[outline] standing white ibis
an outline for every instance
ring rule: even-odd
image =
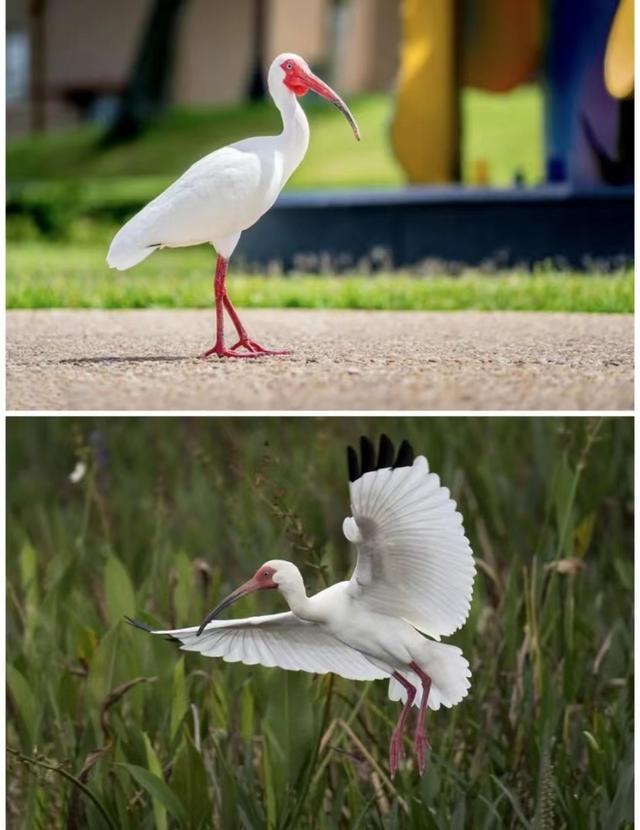
[[[226,278],[229,260],[243,231],[250,227],[272,206],[288,179],[301,162],[307,150],[309,139],[309,124],[298,99],[311,90],[323,97],[343,112],[359,141],[359,130],[346,104],[331,88],[311,72],[306,62],[296,54],[284,53],[275,58],[268,72],[269,91],[282,116],[283,130],[279,135],[246,139],[215,151],[196,162],[175,182],[128,221],[113,238],[106,261],[113,268],[125,270],[137,264],[159,248],[188,246],[206,243],[213,244],[217,254],[214,282],[214,295],[216,315],[216,343],[201,356],[246,357],[289,353],[265,349],[249,337],[227,293]],[[238,341],[228,349],[224,344],[224,313],[226,309],[237,331]]]
[[[343,533],[358,549],[357,563],[351,578],[307,597],[301,573],[291,561],[267,560],[252,577],[217,605],[200,626],[173,630],[153,630],[142,623],[127,620],[152,634],[162,634],[178,642],[183,649],[226,660],[315,673],[334,673],[353,680],[389,679],[389,698],[405,703],[390,741],[390,769],[393,776],[398,768],[405,725],[412,706],[418,707],[414,733],[414,745],[420,773],[424,772],[427,742],[424,726],[426,708],[452,707],[465,697],[469,688],[470,668],[459,647],[436,642],[460,628],[468,616],[475,570],[472,553],[456,505],[436,474],[430,472],[425,456],[414,457],[410,444],[404,440],[396,457],[391,440],[382,435],[377,456],[369,439],[361,438],[361,462],[352,448],[347,449],[352,515],[344,520]],[[252,591],[277,588],[289,604],[290,612],[239,619],[215,621],[220,612]]]

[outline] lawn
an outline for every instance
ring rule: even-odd
[[[196,160],[220,146],[254,135],[274,134],[281,129],[280,115],[270,101],[211,109],[174,110],[150,128],[137,140],[109,148],[101,146],[99,127],[83,127],[11,142],[8,147],[7,163],[8,177],[11,181],[57,180],[62,181],[91,180],[119,182],[131,177],[149,180],[150,189],[169,182]],[[345,121],[333,108],[316,101],[304,106],[308,112],[313,137],[305,161],[292,180],[291,186],[305,187],[350,186],[366,183],[392,185],[401,183],[401,172],[394,163],[386,139],[390,100],[386,95],[364,96],[354,102],[353,110],[363,132],[363,141],[358,145]]]
[[[107,149],[100,144],[100,130],[96,127],[83,127],[8,142],[7,150],[7,177],[10,182],[53,180],[68,181],[113,180],[148,177],[150,191],[179,174],[197,159],[218,147],[249,136],[279,132],[280,117],[272,102],[211,109],[174,110],[147,130],[138,140]],[[311,95],[303,102],[311,125],[311,140],[308,153],[289,183],[290,188],[318,188],[384,186],[397,186],[403,183],[402,171],[394,160],[388,136],[393,104],[392,96],[379,93],[355,98],[349,103],[362,132],[362,142],[356,142],[343,118],[333,108]],[[530,85],[501,96],[469,89],[462,95],[463,128],[462,140],[465,180],[471,179],[473,163],[481,158],[487,162],[492,184],[510,184],[516,171],[521,171],[530,184],[542,178],[542,96],[538,87]]]
[[[240,307],[266,308],[294,307],[317,308],[439,310],[463,309],[628,312],[633,310],[633,273],[629,270],[606,274],[584,274],[539,268],[532,274],[521,272],[486,274],[470,271],[454,276],[439,274],[420,275],[406,272],[338,275],[261,275],[232,270],[229,279],[230,293]],[[7,308],[206,308],[211,306],[211,275],[214,259],[209,246],[157,253],[133,270],[125,273],[109,270],[104,261],[108,237],[102,245],[35,242],[13,243],[7,248]]]
[[[9,142],[7,151],[8,205],[7,304],[9,308],[86,307],[126,308],[155,307],[208,307],[211,301],[209,279],[212,263],[209,248],[160,253],[125,275],[109,272],[104,263],[105,250],[118,225],[156,194],[192,162],[212,149],[247,135],[274,132],[279,128],[279,115],[270,102],[206,110],[174,110],[135,141],[116,147],[104,148],[97,127],[85,127]],[[501,309],[607,311],[632,311],[633,280],[629,271],[610,275],[562,274],[541,266],[533,277],[523,272],[491,277],[468,271],[454,278],[435,272],[428,276],[404,273],[331,277],[325,275],[261,276],[243,273],[240,263],[234,268],[231,285],[235,302],[246,307],[373,308],[402,309]],[[351,102],[364,139],[356,143],[342,117],[311,95],[305,102],[311,124],[312,138],[308,154],[287,187],[293,189],[402,186],[404,176],[393,158],[387,132],[394,99],[390,95],[375,94],[356,98]],[[465,180],[471,181],[476,161],[487,162],[491,183],[506,185],[518,170],[528,182],[538,182],[542,175],[542,102],[539,87],[529,86],[501,96],[469,90],[463,94],[463,169]]]
[[[53,827],[132,828],[392,828],[631,828],[633,815],[633,420],[622,418],[224,419],[136,418],[12,418],[7,423],[7,534],[8,824],[15,828]],[[375,437],[381,429],[425,452],[459,504],[478,565],[470,618],[451,641],[463,648],[473,670],[471,693],[458,707],[428,714],[431,750],[423,779],[409,762],[390,782],[386,748],[399,705],[388,701],[386,685],[223,663],[177,650],[122,623],[126,613],[169,627],[198,623],[214,603],[269,558],[288,558],[299,564],[311,593],[349,574],[355,558],[340,530],[348,505],[344,448],[363,432]],[[282,610],[285,603],[274,591],[233,606],[238,616]]]
[[[88,216],[120,223],[150,200],[197,159],[227,143],[253,135],[276,133],[280,128],[279,115],[271,102],[212,109],[173,110],[134,141],[114,147],[104,147],[99,126],[85,126],[12,141],[7,145],[8,229],[9,239],[36,233],[74,239],[82,235],[82,218]],[[311,95],[305,103],[311,125],[311,143],[306,157],[287,185],[288,190],[340,188],[382,188],[403,186],[405,176],[393,157],[388,134],[393,102],[391,95],[373,94],[353,99],[353,111],[362,131],[362,142],[356,142],[343,118],[333,108]],[[463,95],[464,128],[462,138],[464,180],[472,182],[475,163],[481,159],[487,165],[491,184],[508,185],[517,171],[531,184],[542,178],[542,100],[539,88],[531,86],[500,96],[470,90]]]

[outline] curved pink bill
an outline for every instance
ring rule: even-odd
[[[347,105],[335,91],[314,74],[310,72],[300,71],[297,77],[307,88],[316,93],[335,106],[341,111],[349,123],[353,131],[355,138],[360,142],[360,131],[354,118]]]
[[[232,604],[244,596],[263,587],[254,576],[230,594],[215,607],[207,616],[201,624],[197,632],[196,636],[200,636],[207,625],[223,611]]]

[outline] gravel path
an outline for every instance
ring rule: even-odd
[[[241,315],[252,336],[266,346],[294,348],[293,356],[255,360],[200,360],[195,356],[210,344],[214,318],[211,311],[55,311],[12,311],[7,314],[7,405],[10,410],[263,410],[278,409],[413,410],[631,409],[633,405],[633,316],[510,312],[386,312],[287,310],[250,310]]]

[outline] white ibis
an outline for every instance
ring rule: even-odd
[[[164,635],[178,642],[182,649],[225,660],[314,673],[334,673],[353,680],[389,679],[389,698],[405,703],[390,741],[390,769],[393,776],[398,767],[405,724],[412,706],[418,707],[414,733],[414,745],[420,773],[424,772],[427,743],[424,724],[427,706],[433,710],[458,704],[468,693],[470,669],[459,647],[436,642],[460,628],[468,616],[475,570],[471,549],[456,505],[423,455],[415,458],[410,444],[404,440],[396,457],[390,439],[381,436],[377,458],[371,441],[361,438],[361,463],[351,446],[348,455],[352,515],[344,520],[343,533],[358,549],[357,563],[351,578],[307,597],[301,573],[291,561],[267,560],[250,579],[219,603],[199,626],[173,630],[156,630],[127,618],[129,622],[153,634]],[[252,591],[277,588],[289,604],[290,612],[239,619],[216,621],[221,611]]]
[[[345,102],[326,84],[312,73],[306,62],[296,54],[284,53],[275,58],[268,72],[269,91],[282,116],[283,130],[279,135],[250,138],[216,150],[193,164],[183,175],[127,222],[114,237],[107,256],[107,263],[113,268],[125,270],[137,264],[159,248],[187,246],[208,243],[213,245],[217,253],[214,281],[214,294],[216,314],[216,336],[214,345],[201,356],[254,357],[270,354],[285,354],[289,352],[265,349],[249,337],[227,293],[226,278],[229,260],[243,231],[250,227],[272,206],[283,187],[306,153],[309,140],[309,124],[297,99],[312,90],[333,104],[345,115],[359,141],[360,135],[355,121]],[[224,313],[226,309],[237,331],[238,341],[228,349],[224,344]]]

